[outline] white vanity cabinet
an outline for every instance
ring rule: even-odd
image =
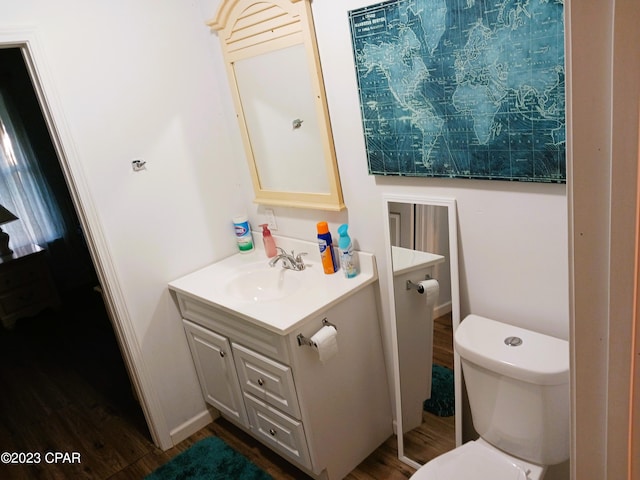
[[[262,441],[298,465],[311,468],[304,432],[300,418],[300,411],[291,368],[264,355],[209,329],[213,328],[234,335],[229,326],[220,320],[217,312],[211,311],[204,327],[186,319],[182,319],[205,401],[217,409],[225,418],[250,431]],[[262,351],[261,338],[252,338],[255,347]],[[190,307],[198,306],[187,300],[182,302]],[[230,318],[233,323],[239,320]],[[207,307],[202,306],[206,314]],[[276,342],[281,339],[273,338]]]
[[[231,351],[231,346],[227,338],[197,325],[187,320],[183,320],[185,331],[201,387],[205,400],[227,416],[242,424],[247,424],[247,417]]]
[[[311,476],[318,479],[342,479],[392,434],[392,419],[386,370],[384,361],[377,306],[377,277],[373,263],[372,275],[352,282],[336,276],[321,281],[343,283],[347,293],[285,325],[282,318],[292,313],[292,308],[283,306],[278,317],[279,324],[244,313],[240,305],[234,311],[201,295],[190,286],[195,279],[174,282],[169,286],[175,295],[205,400],[227,418]],[[338,347],[337,354],[321,363],[317,349],[298,341],[299,336],[309,339],[323,327],[323,318],[336,327]],[[197,285],[206,278],[197,276]]]
[[[311,467],[302,421],[291,368],[241,345],[234,343],[233,348],[235,362],[249,418],[248,426],[259,439],[296,463],[307,468]]]

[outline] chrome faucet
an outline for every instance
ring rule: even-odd
[[[269,261],[269,267],[274,267],[281,259],[282,261],[283,268],[298,271],[304,270],[306,266],[303,261],[302,256],[307,254],[306,252],[302,252],[296,256],[293,250],[290,255],[280,247],[276,247],[279,253]]]

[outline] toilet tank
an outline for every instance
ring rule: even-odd
[[[570,409],[569,386],[569,347],[567,341],[506,324],[476,315],[470,315],[461,322],[454,335],[454,345],[461,358],[464,378],[472,414],[474,428],[481,437],[496,447],[512,455],[540,465],[551,465],[563,462],[569,458],[569,419]]]

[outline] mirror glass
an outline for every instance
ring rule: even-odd
[[[218,34],[223,53],[235,109],[255,195],[254,202],[261,204],[339,211],[345,208],[338,170],[337,162],[312,15],[311,0],[280,1],[272,0],[222,0],[215,18],[209,24]]]
[[[324,152],[313,97],[311,79],[306,64],[304,45],[300,44],[235,61],[234,65],[235,75],[245,120],[252,148],[259,182],[262,189],[273,191],[279,190],[318,193],[329,193],[330,189],[324,157]]]
[[[390,304],[395,327],[396,353],[396,394],[398,444],[399,458],[416,468],[443,453],[461,444],[461,416],[456,414],[461,408],[459,356],[453,350],[453,332],[460,322],[459,303],[456,208],[454,199],[386,196],[384,214],[388,221],[388,259],[390,263]]]

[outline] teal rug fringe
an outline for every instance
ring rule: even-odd
[[[197,442],[185,451],[181,453],[146,477],[145,480],[274,480],[271,476],[262,470],[241,454],[234,450],[218,437],[208,437]]]
[[[424,410],[438,416],[445,417],[451,416],[455,414],[454,374],[452,370],[443,366],[433,364],[432,369],[432,379],[431,398],[425,401],[423,405]]]

